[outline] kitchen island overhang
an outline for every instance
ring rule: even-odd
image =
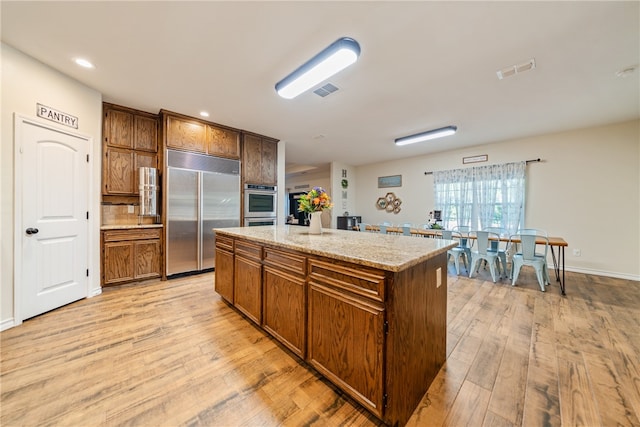
[[[228,302],[387,424],[402,425],[406,423],[446,359],[446,316],[447,286],[446,251],[458,243],[444,240],[327,229],[320,235],[309,235],[306,228],[291,226],[264,226],[216,229],[216,291]]]

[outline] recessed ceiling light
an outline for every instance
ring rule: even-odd
[[[209,117],[209,113],[205,111],[201,111],[200,114],[200,116],[205,117]]]
[[[81,58],[76,58],[74,61],[76,64],[82,67],[91,69],[96,67],[91,63],[91,62],[85,59]]]

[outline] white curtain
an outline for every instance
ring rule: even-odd
[[[525,177],[526,162],[521,162],[468,168],[434,172],[434,184],[435,210],[442,210],[443,227],[450,229],[457,225],[469,226],[473,229],[483,229],[489,227],[501,227],[509,234],[516,232],[524,222]]]

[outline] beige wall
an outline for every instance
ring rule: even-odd
[[[36,118],[36,104],[40,103],[60,111],[66,112],[79,118],[78,133],[93,139],[93,152],[91,186],[91,230],[89,238],[89,259],[91,296],[100,292],[100,260],[99,256],[101,136],[102,102],[101,94],[25,55],[9,46],[1,44],[2,73],[1,80],[1,126],[0,163],[1,167],[0,196],[0,239],[1,245],[0,282],[0,329],[4,329],[13,325],[14,308],[13,283],[14,245],[14,197],[14,151],[13,126],[14,114]],[[52,126],[62,128],[62,126],[35,118]]]
[[[525,217],[526,227],[545,229],[550,236],[563,236],[570,246],[565,250],[567,270],[577,271],[640,280],[640,162],[640,120],[508,141],[420,157],[357,167],[356,215],[362,215],[364,222],[377,223],[382,221],[423,223],[427,221],[429,211],[434,208],[433,181],[432,175],[423,175],[427,171],[462,168],[462,157],[488,154],[489,162],[477,164],[483,165],[541,158],[543,162],[530,164],[527,168],[527,195]],[[377,198],[385,195],[387,191],[393,191],[402,201],[402,211],[397,215],[377,210],[374,205]],[[402,188],[377,189],[377,176],[402,175]],[[580,249],[581,257],[573,256],[573,249]]]

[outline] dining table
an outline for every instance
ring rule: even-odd
[[[553,263],[556,280],[559,284],[560,289],[562,296],[566,295],[565,290],[565,249],[568,245],[567,241],[561,237],[554,236],[547,237],[552,256]],[[411,235],[416,237],[437,238],[441,237],[441,229],[411,227],[410,230]],[[513,235],[500,235],[499,240],[503,242],[520,243],[520,239]],[[387,226],[387,234],[392,234],[403,235],[403,227],[393,226]],[[381,232],[378,225],[371,224],[366,226],[366,230],[372,232]],[[543,245],[547,242],[541,237],[536,240],[536,244]],[[474,236],[469,236],[470,239],[474,239]],[[353,229],[359,229],[356,225]],[[557,256],[554,248],[557,248]]]

